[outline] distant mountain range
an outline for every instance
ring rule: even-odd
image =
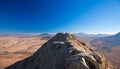
[[[42,33],[36,36],[41,37],[41,39],[46,40],[48,40],[52,38],[55,34],[46,33]]]
[[[81,32],[83,33],[74,33],[75,36],[82,37],[105,37],[110,35],[108,34],[88,34]]]
[[[0,33],[0,36],[28,36],[26,35],[31,36],[31,35],[34,36],[32,35],[44,36],[48,36],[52,35],[52,36],[56,34],[46,33],[40,33],[42,34],[36,33]],[[81,37],[105,37],[110,35],[108,34],[89,34],[82,32],[80,33],[72,33],[76,36]]]
[[[99,46],[120,46],[120,32],[114,35],[105,37],[97,38],[92,41],[91,42],[92,45]]]

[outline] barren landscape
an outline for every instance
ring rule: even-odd
[[[120,69],[120,0],[0,0],[0,69]]]
[[[8,66],[12,64],[25,58],[26,58],[31,55],[39,48],[40,48],[41,45],[47,41],[48,40],[45,40],[40,37],[23,37],[13,36],[9,36],[5,37],[4,36],[0,37],[0,69],[3,69]]]
[[[28,57],[38,50],[47,40],[51,38],[51,36],[47,35],[45,38],[42,34],[41,36],[1,36],[0,39],[0,69],[4,69],[4,68],[13,64],[18,61],[19,61]],[[117,46],[113,47],[110,49],[109,50],[105,48],[104,49],[100,47],[96,46],[92,46],[90,43],[90,41],[94,39],[95,38],[81,38],[83,37],[79,38],[81,42],[82,41],[84,42],[94,50],[100,52],[106,56],[108,60],[108,61],[115,65],[119,67],[120,63],[119,59],[120,57],[120,46]]]
[[[105,55],[108,61],[112,63],[114,65],[120,68],[120,59],[119,61],[120,57],[120,46],[117,46],[113,47],[110,49],[109,50],[105,49],[97,49],[95,50]]]

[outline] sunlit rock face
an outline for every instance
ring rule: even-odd
[[[109,65],[107,61],[104,56],[94,52],[91,48],[87,47],[85,43],[79,41],[74,35],[67,33],[63,34],[65,33],[59,33],[47,42],[36,52],[31,56],[10,66],[5,69],[110,69]]]

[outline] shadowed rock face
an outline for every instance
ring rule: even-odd
[[[85,45],[85,43],[79,41],[74,35],[68,33],[62,34],[64,33],[59,33],[47,42],[36,52],[31,56],[10,66],[5,69],[108,69],[109,67],[107,62],[105,58],[101,55],[92,51],[92,49],[91,49]]]

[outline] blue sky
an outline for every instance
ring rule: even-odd
[[[68,32],[78,32],[95,33],[110,33],[110,34],[119,32],[120,28],[120,0],[0,0],[0,32],[41,32],[39,33],[46,32]]]

